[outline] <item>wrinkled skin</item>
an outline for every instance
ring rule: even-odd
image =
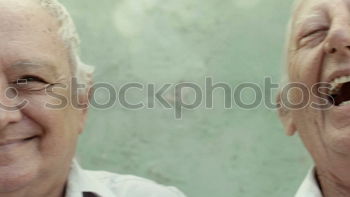
[[[290,43],[288,47],[288,71],[290,82],[301,82],[311,89],[311,86],[319,82],[330,82],[335,76],[344,75],[350,75],[350,0],[306,0],[299,4],[293,14],[292,26],[290,39]],[[350,196],[350,109],[349,105],[341,106],[334,106],[326,110],[314,109],[310,105],[301,109],[280,109],[280,116],[286,131],[290,136],[297,131],[303,142],[315,161],[317,174],[323,194],[327,197],[333,197]],[[300,91],[292,91],[291,101],[296,103],[305,97]],[[319,95],[314,95],[310,97],[310,102],[319,102]]]

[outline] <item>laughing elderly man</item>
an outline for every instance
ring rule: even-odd
[[[106,172],[94,172],[81,169],[74,158],[78,136],[82,132],[87,112],[86,108],[75,108],[71,103],[59,109],[53,109],[48,106],[58,106],[57,98],[69,98],[73,96],[69,90],[70,82],[72,78],[77,78],[78,82],[84,84],[91,84],[92,69],[82,63],[77,55],[78,40],[72,20],[62,5],[55,0],[0,0],[0,102],[1,106],[0,115],[0,197],[131,197],[183,197],[182,193],[171,187],[165,187],[144,179],[132,176],[123,176]],[[86,106],[88,102],[88,85],[86,90],[79,92],[77,97],[80,104]]]
[[[309,97],[309,103],[320,103],[327,101],[332,106],[325,108],[312,107],[310,104],[298,109],[290,109],[285,106],[280,109],[280,116],[288,135],[292,135],[297,131],[315,163],[315,168],[310,171],[295,197],[350,197],[350,107],[349,103],[350,97],[350,72],[350,0],[304,0],[296,2],[290,26],[290,31],[287,57],[288,67],[288,82],[296,82],[304,84],[310,91],[313,85],[321,82],[330,84],[325,92],[321,91]],[[291,103],[299,103],[307,97],[302,91],[290,91],[289,97]],[[284,102],[283,97],[278,102]]]

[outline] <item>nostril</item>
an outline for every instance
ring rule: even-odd
[[[350,50],[350,46],[346,46],[346,48]]]
[[[336,48],[332,48],[330,51],[331,54],[335,53],[337,51]]]

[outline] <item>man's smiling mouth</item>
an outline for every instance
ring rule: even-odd
[[[33,137],[23,138],[25,139],[10,140],[4,141],[0,141],[0,148],[3,148],[12,146],[17,145],[28,142],[35,139],[38,136],[31,136]]]
[[[346,76],[342,76],[337,78],[330,82],[330,88],[328,94],[328,99],[333,105],[338,106],[342,106],[350,104],[350,75]]]

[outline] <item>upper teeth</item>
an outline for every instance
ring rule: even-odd
[[[344,101],[346,102],[342,102],[339,106],[344,106],[350,104],[350,101]]]
[[[331,82],[330,83],[330,94],[334,94],[338,92],[341,88],[344,83],[350,82],[350,76],[343,76],[335,79]]]

